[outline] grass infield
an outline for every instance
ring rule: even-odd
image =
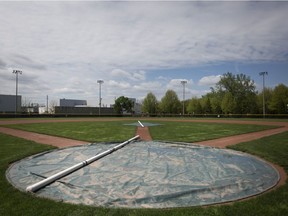
[[[149,130],[151,135],[154,140],[164,140],[184,142],[197,142],[207,140],[215,139],[229,136],[242,134],[276,128],[275,126],[259,125],[232,124],[216,123],[212,123],[182,122],[163,122],[162,125],[155,127],[150,127]]]
[[[35,123],[29,124],[5,125],[5,127],[13,128],[17,129],[62,137],[91,142],[105,142],[124,141],[134,136],[136,132],[136,126],[128,126],[124,124],[135,123],[135,121],[110,121],[108,122],[79,122]],[[208,123],[186,122],[174,122],[164,121],[166,122],[148,121],[152,123],[158,123],[161,125],[149,127],[150,133],[154,140],[164,140],[184,142],[192,142],[208,140],[229,136],[259,131],[275,128],[277,126],[257,125],[229,124],[219,123]]]
[[[195,207],[166,209],[133,209],[107,208],[67,204],[46,199],[36,197],[31,194],[20,192],[8,183],[5,177],[5,173],[10,163],[35,153],[51,149],[51,146],[37,144],[37,143],[6,135],[0,133],[0,215],[51,215],[55,216],[60,215],[132,215],[196,215],[217,215],[221,216],[228,215],[280,215],[288,215],[288,186],[287,181],[284,186],[255,198],[227,205],[205,207]],[[286,172],[288,172],[288,131],[281,134],[263,138],[256,141],[240,144],[232,147],[232,148],[257,155],[284,167]],[[186,131],[181,134],[185,136]],[[129,131],[126,136],[130,136]],[[25,127],[28,125],[21,125]]]
[[[27,131],[56,136],[62,137],[91,142],[119,142],[127,140],[135,135],[136,131],[136,127],[123,125],[128,122],[116,121],[108,122],[67,122],[43,123],[23,124],[4,126],[6,127],[24,130]]]

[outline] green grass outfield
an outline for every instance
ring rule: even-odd
[[[101,121],[88,122],[90,121],[82,122],[66,122],[44,123],[21,124],[13,125],[4,125],[7,127],[45,134],[91,142],[107,142],[124,141],[134,136],[136,132],[136,127],[125,125],[131,123],[137,123],[137,121],[129,120],[131,121],[109,121],[105,122]],[[208,140],[229,136],[275,128],[278,126],[256,125],[230,124],[218,123],[180,122],[149,120],[150,123],[158,123],[161,125],[150,127],[149,128],[151,135],[154,140],[164,140],[184,142],[192,142]]]
[[[18,129],[50,135],[62,137],[91,142],[119,142],[127,140],[135,135],[136,131],[136,126],[125,126],[126,123],[132,123],[129,121],[114,121],[110,122],[110,121],[105,122],[101,121],[97,122],[66,122],[44,123],[23,124],[13,125],[5,125],[5,127],[13,128]]]
[[[5,173],[10,163],[35,153],[51,149],[53,147],[32,142],[2,134],[0,134],[0,216],[13,215],[51,215],[55,216],[60,215],[134,215],[195,215],[259,215],[282,215],[288,215],[288,186],[287,181],[284,186],[270,192],[249,200],[242,201],[227,205],[206,207],[195,207],[167,209],[132,209],[106,208],[66,204],[36,197],[31,194],[21,192],[11,186],[7,181],[5,177]],[[259,156],[284,167],[286,172],[288,172],[288,132],[260,139],[256,141],[241,144],[231,147],[243,151],[248,152]],[[130,132],[125,132],[128,137]],[[181,134],[185,136],[186,131]],[[130,129],[135,132],[135,128]],[[22,125],[23,127],[28,125]]]

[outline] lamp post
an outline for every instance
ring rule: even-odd
[[[265,92],[264,94],[265,90],[265,75],[268,75],[268,72],[260,72],[259,75],[262,76],[263,76],[263,118],[265,118]]]
[[[185,111],[185,86],[187,83],[187,81],[186,80],[182,80],[181,83],[183,86],[183,108],[182,113],[184,117]]]
[[[47,94],[46,99],[46,109],[47,115],[49,112],[48,103],[49,99]]]
[[[13,73],[16,74],[16,92],[15,107],[15,115],[17,114],[18,102],[18,98],[17,100],[18,96],[18,74],[22,74],[22,71],[18,70],[13,70]]]
[[[97,82],[99,85],[99,117],[101,113],[101,100],[102,102],[101,93],[101,85],[105,82],[102,80],[97,80]]]

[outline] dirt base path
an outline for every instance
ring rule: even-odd
[[[136,134],[139,135],[141,140],[146,141],[152,141],[152,138],[150,134],[149,129],[148,127],[137,127],[137,129]]]
[[[29,140],[42,144],[46,144],[62,148],[65,147],[69,147],[79,145],[88,144],[87,142],[69,139],[68,138],[64,138],[52,136],[30,132],[15,129],[0,127],[0,132],[3,133],[17,137],[27,139],[25,140]]]
[[[213,147],[224,148],[228,146],[233,145],[244,142],[246,142],[258,139],[269,136],[284,132],[284,131],[288,131],[288,128],[284,127],[282,127],[280,128],[267,130],[263,131],[255,132],[227,137],[211,140],[204,141],[193,143],[196,144],[205,145]]]

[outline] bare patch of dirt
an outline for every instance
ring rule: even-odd
[[[150,136],[149,128],[147,127],[137,127],[137,129],[136,134],[139,135],[141,140],[147,141],[151,141],[152,139],[151,134]]]

